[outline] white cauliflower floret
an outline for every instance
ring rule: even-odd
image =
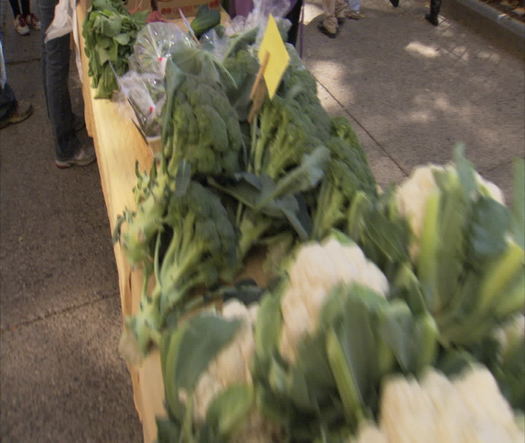
[[[224,304],[222,313],[223,317],[229,319],[239,319],[243,321],[231,342],[223,349],[209,365],[207,370],[200,378],[194,393],[194,408],[195,418],[200,421],[204,420],[209,405],[214,396],[228,386],[234,383],[251,383],[250,367],[255,348],[253,328],[256,317],[257,305],[248,308],[237,300],[231,300]]]
[[[194,418],[197,423],[201,423],[205,421],[208,408],[216,396],[234,384],[252,384],[250,368],[255,350],[254,331],[254,326],[257,316],[258,305],[253,305],[248,308],[237,300],[229,300],[223,307],[222,316],[227,319],[239,319],[243,322],[230,343],[223,349],[218,354],[208,367],[206,372],[201,376],[193,395]],[[280,428],[263,417],[254,405],[246,420],[242,422],[229,441],[236,442],[254,443],[274,441],[274,436],[279,434]]]
[[[518,340],[525,340],[525,316],[522,314],[518,314],[500,328],[495,331],[495,337],[500,345],[502,350],[505,351],[507,348]]]
[[[444,167],[433,164],[424,166],[416,167],[408,178],[400,184],[396,191],[395,195],[396,205],[400,214],[405,216],[409,224],[414,237],[410,250],[412,257],[418,256],[418,243],[422,235],[423,227],[427,204],[430,197],[435,193],[440,192],[434,177],[435,172],[445,172],[458,175],[454,165],[449,165]],[[486,180],[475,171],[475,178],[478,185],[478,190],[484,195],[493,199],[504,205],[504,198],[501,190],[494,184]]]
[[[450,380],[434,370],[428,371],[421,382],[398,377],[387,381],[381,398],[380,411],[380,428],[389,443],[407,443],[424,441],[430,443],[481,443],[486,442],[511,443],[524,442],[525,435],[516,423],[512,410],[500,392],[493,376],[487,369],[479,367],[470,370],[458,379]],[[360,437],[359,442],[365,442]]]
[[[370,423],[367,423],[361,426],[360,426],[357,439],[351,438],[348,441],[348,443],[389,443],[387,438],[385,434],[378,428],[374,424]]]
[[[253,412],[247,419],[240,430],[236,432],[231,439],[231,443],[266,443],[280,441],[280,429],[274,424],[264,419],[258,412]]]
[[[421,238],[426,208],[429,197],[435,192],[439,192],[434,176],[435,171],[442,171],[445,169],[433,164],[426,166],[421,166],[414,169],[412,173],[397,189],[395,194],[396,204],[399,212],[406,217],[416,241]]]
[[[322,244],[315,243],[302,246],[289,270],[289,281],[281,301],[281,308],[283,316],[283,326],[281,334],[280,347],[283,356],[290,361],[295,361],[298,344],[305,335],[314,333],[318,325],[318,319],[324,303],[331,289],[339,283],[356,283],[370,288],[379,294],[386,296],[388,291],[388,283],[386,278],[373,262],[368,261],[359,247],[355,244],[347,245],[342,244],[334,238],[330,238]]]

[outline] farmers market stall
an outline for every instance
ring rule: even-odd
[[[96,0],[90,9],[81,1],[77,8],[86,126],[95,143],[101,181],[114,241],[124,326],[119,350],[129,363],[136,408],[142,422],[145,442],[249,442],[253,441],[350,442],[452,441],[449,436],[466,435],[479,442],[487,428],[497,442],[523,441],[523,423],[518,420],[525,407],[523,317],[525,298],[524,250],[525,210],[525,175],[523,163],[516,165],[516,182],[513,204],[506,206],[500,189],[477,174],[459,146],[449,166],[423,165],[401,184],[380,191],[356,135],[346,118],[328,116],[317,97],[316,83],[293,48],[282,43],[287,27],[275,5],[256,0],[253,15],[244,21],[219,26],[219,11],[199,7],[196,20],[182,30],[165,23],[145,23],[145,14],[130,14],[118,0]],[[115,98],[118,88],[126,100]]]

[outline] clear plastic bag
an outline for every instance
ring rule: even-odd
[[[226,28],[226,34],[231,35],[242,34],[258,26],[259,31],[256,41],[259,43],[266,28],[267,19],[270,14],[278,20],[280,27],[287,32],[291,24],[288,20],[284,19],[293,4],[293,0],[253,0],[253,10],[246,17],[239,15],[233,18]]]
[[[133,52],[129,59],[129,65],[130,69],[139,73],[156,74],[157,76],[164,77],[166,61],[181,45],[192,46],[196,45],[189,36],[185,33],[174,23],[154,22],[148,24],[138,33]]]
[[[224,27],[219,33],[216,29],[212,29],[201,36],[200,40],[199,40],[202,48],[212,53],[215,58],[220,61],[223,61],[227,52],[230,40],[228,36],[225,34]]]
[[[73,12],[75,8],[76,0],[60,0],[55,7],[54,18],[52,22],[47,29],[46,32],[45,42],[65,35],[69,33],[73,30]]]
[[[164,77],[153,73],[139,73],[135,71],[129,71],[123,76],[118,78],[118,82],[122,96],[130,105],[134,112],[137,123],[146,137],[159,137],[161,128],[161,114],[166,98],[164,82]]]

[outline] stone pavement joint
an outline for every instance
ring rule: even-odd
[[[28,63],[36,62],[40,62],[41,61],[41,57],[34,57],[30,58],[18,60],[15,60],[11,61],[7,60],[6,62],[6,66],[13,66]]]
[[[77,304],[58,310],[46,313],[47,314],[40,315],[32,319],[24,320],[12,325],[10,325],[0,328],[0,334],[14,331],[22,327],[29,326],[41,321],[47,320],[51,318],[83,308],[90,305],[93,305],[102,301],[119,296],[119,294],[111,294],[90,300],[83,303]]]
[[[366,134],[376,143],[383,152],[393,163],[397,165],[400,170],[406,175],[408,176],[408,172],[403,169],[402,165],[397,163],[394,157],[390,155],[390,153],[382,146],[381,142],[374,137],[372,133],[370,133],[364,125],[352,114],[350,110],[339,101],[336,96],[332,94],[328,88],[317,78],[315,79],[321,86],[344,110],[347,115],[351,117],[354,122],[361,127]]]

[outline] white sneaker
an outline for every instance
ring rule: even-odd
[[[18,34],[25,36],[25,35],[29,35],[30,31],[29,27],[26,22],[24,18],[20,15],[19,15],[15,18],[14,23],[15,29]]]

